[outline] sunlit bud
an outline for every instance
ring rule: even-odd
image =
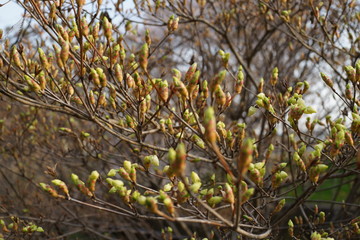
[[[216,85],[215,90],[214,88],[215,100],[217,105],[222,107],[223,106],[225,105],[226,101],[226,95],[222,89],[220,85]]]
[[[324,164],[319,164],[315,167],[317,167],[317,171],[320,173],[321,173],[325,172],[328,168],[328,166]]]
[[[141,68],[145,71],[147,70],[148,60],[149,52],[149,48],[147,43],[144,43],[142,47],[139,54],[139,63]]]
[[[94,196],[93,195],[93,193],[86,187],[84,182],[80,180],[78,176],[77,175],[72,173],[71,176],[72,181],[76,186],[78,189],[79,190],[84,194],[90,197]]]
[[[201,180],[197,173],[193,171],[191,173],[191,179],[192,183],[201,182]]]
[[[167,24],[168,28],[168,31],[171,32],[175,31],[178,27],[179,17],[175,18],[175,17],[173,14],[169,19]]]
[[[48,70],[50,67],[50,65],[46,56],[44,52],[41,48],[38,48],[39,58],[40,56],[40,61],[44,69]]]
[[[145,156],[143,160],[144,166],[146,170],[147,168],[147,171],[150,167],[150,165],[157,166],[159,166],[159,160],[157,156],[155,155],[148,155],[150,156]]]
[[[306,125],[307,129],[311,132],[312,132],[311,126],[311,122],[310,117],[307,117],[305,125]]]
[[[252,106],[251,106],[248,111],[248,115],[249,117],[253,115],[257,112],[257,108]]]
[[[107,176],[111,177],[115,176],[118,170],[114,169],[112,169],[108,172]]]
[[[294,236],[294,225],[291,219],[290,221],[289,219],[288,224],[288,232],[291,238],[292,237]]]
[[[160,130],[163,132],[165,132],[166,131],[165,126],[165,119],[160,119],[159,122],[160,126]]]
[[[13,61],[15,65],[21,69],[25,68],[24,67],[20,59],[20,55],[15,45],[12,48],[11,53],[12,63]]]
[[[207,200],[207,201],[210,207],[212,207],[212,208],[216,206],[214,205],[221,203],[221,202],[223,199],[223,197],[218,196],[214,196],[210,198]]]
[[[281,210],[284,206],[286,202],[286,201],[287,200],[283,199],[281,200],[280,200],[275,208],[272,213],[273,214],[278,213],[280,210],[281,212]]]
[[[69,37],[67,31],[65,31],[65,29],[59,24],[57,24],[56,27],[56,29],[62,39],[62,41],[69,41]]]
[[[209,89],[208,88],[208,84],[207,80],[204,80],[202,83],[202,92],[205,99],[208,97],[208,93]]]
[[[134,120],[130,115],[126,115],[126,122],[128,126],[128,127],[133,128],[135,128],[135,124]]]
[[[230,106],[232,102],[232,97],[230,93],[231,92],[226,92],[226,102],[224,106],[224,108],[226,108]]]
[[[252,195],[254,194],[255,190],[254,188],[249,188],[251,189],[247,189],[243,194],[241,198],[241,204],[242,204],[249,200]]]
[[[172,148],[170,148],[168,152],[168,156],[169,164],[173,164],[175,162],[176,158],[176,151]]]
[[[132,202],[136,202],[141,195],[139,192],[140,191],[135,190],[131,195],[131,200]]]
[[[125,29],[126,31],[130,31],[132,29],[132,25],[130,21],[127,21],[125,24]]]
[[[60,195],[59,195],[55,189],[49,185],[44,183],[41,183],[39,184],[42,189],[43,190],[47,192],[53,197],[57,198],[60,197],[64,197]]]
[[[137,197],[136,200],[140,205],[145,205],[146,201],[146,197],[142,195],[141,195]]]
[[[251,162],[252,162],[253,158],[253,156],[252,156],[254,148],[253,143],[254,142],[253,139],[246,139],[246,140],[242,142],[239,155],[237,158],[237,166],[239,175],[243,176],[247,171]]]
[[[183,80],[187,83],[191,83],[193,85],[197,84],[197,81],[199,76],[196,76],[198,77],[192,80],[193,76],[196,71],[197,67],[197,63],[193,63],[189,68],[185,75],[185,80]],[[197,75],[200,75],[200,71],[199,74]]]
[[[295,87],[294,88],[294,93],[299,94],[301,94],[302,89],[304,85],[304,83],[302,82],[297,82]]]
[[[322,238],[320,233],[318,233],[315,231],[314,233],[313,231],[310,237],[311,240],[321,240]]]
[[[114,44],[112,48],[111,54],[110,55],[110,51],[109,49],[110,58],[110,62],[111,66],[115,66],[114,65],[117,61],[119,57],[120,53],[120,45],[118,44]]]
[[[192,90],[191,93],[189,90],[190,94],[190,98],[192,99],[196,99],[198,95],[199,91],[199,85],[198,84],[196,85],[195,86]]]
[[[88,186],[90,187],[88,187],[91,192],[94,192],[95,190],[95,186],[96,182],[99,177],[99,173],[96,171],[92,171],[90,175],[89,174],[88,182]]]
[[[104,94],[105,93],[103,93],[99,96],[98,101],[99,106],[106,106],[107,102],[106,104],[106,98]]]
[[[358,60],[355,65],[355,70],[356,68],[355,72],[356,70],[355,77],[355,81],[359,83],[360,81],[360,60]],[[1,36],[0,38],[1,40]]]
[[[246,124],[244,123],[239,123],[238,125],[237,123],[235,130],[234,129],[235,133],[237,133],[240,145],[241,145],[242,141],[245,137],[246,133],[245,132]]]
[[[263,181],[261,175],[260,170],[254,167],[254,164],[251,163],[249,166],[249,176],[251,180],[252,181],[256,184],[260,186],[264,185],[263,184]]]
[[[129,173],[125,170],[126,169],[122,167],[120,168],[119,168],[118,172],[121,177],[126,180],[131,181],[131,179]]]
[[[173,216],[175,211],[174,205],[170,197],[168,197],[164,199],[163,202],[168,212]]]
[[[352,100],[353,96],[350,86],[350,84],[347,84],[346,86],[345,93],[345,97],[350,100]]]
[[[215,77],[213,80],[212,85],[212,92],[214,91],[216,86],[221,84],[225,78],[226,76],[226,70],[222,70],[224,71],[219,72]]]
[[[351,66],[345,66],[344,69],[347,75],[347,77],[351,82],[355,82],[356,78],[356,70]]]
[[[103,17],[103,27],[105,36],[109,42],[112,40],[112,25],[107,18],[108,17]]]
[[[192,74],[191,70],[195,67],[195,68],[197,67],[193,65],[197,63],[194,63],[189,69],[185,76],[185,82],[188,82],[188,90],[190,94],[191,94],[196,87],[198,83],[199,79],[201,73],[200,70],[197,71]],[[191,75],[191,77],[187,77],[190,75]],[[190,74],[189,72],[190,70]],[[187,79],[188,78],[190,79]]]
[[[54,179],[53,181],[52,179],[52,183],[56,186],[58,186],[68,197],[69,193],[68,188],[66,184],[62,181],[58,179]]]
[[[310,87],[310,84],[306,81],[304,81],[304,87],[302,93],[303,94],[305,94]]]
[[[264,93],[259,93],[257,96],[258,99],[256,100],[256,104],[260,107],[265,109],[274,114],[275,114],[274,110],[271,105],[270,100]]]
[[[171,119],[169,117],[167,120],[166,118],[165,124],[167,125],[168,129],[168,133],[172,135],[172,134],[176,133],[175,132],[173,128],[173,124]]]
[[[3,35],[3,29],[0,29],[0,41],[2,39]]]
[[[319,223],[322,224],[325,222],[325,212],[321,211],[319,214]]]
[[[354,112],[353,111],[352,116],[353,120],[351,124],[351,128],[350,128],[353,133],[355,133],[360,134],[360,116]]]
[[[146,112],[150,110],[151,108],[151,95],[149,94],[145,96],[146,108]]]
[[[124,182],[120,180],[115,180],[110,178],[106,178],[106,182],[116,189],[117,190],[121,189],[124,186]]]
[[[121,66],[118,64],[116,64],[115,67],[115,76],[118,82],[121,83],[122,83],[123,79],[123,72]]]
[[[149,48],[151,45],[151,41],[150,30],[148,29],[146,29],[145,34],[145,41],[147,44]]]
[[[104,73],[102,68],[96,68],[96,72],[98,76],[98,77],[101,87],[106,87],[107,83],[107,78],[105,73]]]
[[[126,75],[126,79],[127,87],[130,88],[134,88],[135,86],[135,82],[133,78],[130,74],[127,73]]]
[[[97,40],[99,36],[100,24],[98,21],[97,23],[95,23],[92,29],[92,33],[93,39],[96,41]]]
[[[129,171],[129,176],[132,182],[136,183],[137,178],[136,177],[136,169],[134,165],[131,167],[130,173]]]
[[[180,192],[184,192],[185,190],[186,192],[184,183],[180,181],[179,183],[178,181],[178,185],[177,185],[179,193]]]
[[[80,24],[81,30],[83,35],[88,36],[89,32],[89,27],[87,21],[85,17],[83,17],[80,22]]]
[[[175,89],[179,92],[183,99],[188,99],[189,95],[186,87],[184,84],[179,78],[173,77],[173,81],[174,83]]]
[[[30,77],[26,75],[24,75],[24,78],[31,90],[37,93],[40,93],[41,92],[41,88],[39,84]]]
[[[309,178],[311,181],[312,182],[316,184],[318,181],[319,177],[322,172],[327,171],[325,170],[329,167],[328,166],[323,164],[318,164],[320,165],[313,166],[310,168],[309,173]]]
[[[303,161],[300,157],[298,153],[299,152],[295,152],[293,156],[293,159],[302,172],[306,172],[306,167]]]
[[[219,121],[219,123],[218,121],[216,125],[217,129],[218,130],[219,130],[221,134],[225,139],[226,135],[226,131],[225,127],[226,127],[225,123],[221,121]]]
[[[281,16],[280,14],[281,19],[285,21],[286,22],[290,22],[290,15],[291,11],[289,10],[284,10],[282,11],[281,12]]]
[[[359,223],[357,222],[353,223],[352,225],[354,229],[354,232],[358,235],[360,235],[360,230]]]
[[[224,199],[225,201],[231,204],[234,204],[235,200],[233,189],[231,188],[230,184],[226,183],[225,182],[225,187],[224,192],[225,190]]]
[[[205,143],[202,139],[202,138],[195,134],[194,134],[192,138],[192,139],[196,145],[203,149],[205,149]]]
[[[66,65],[66,63],[69,57],[70,49],[70,43],[67,41],[63,41],[61,45],[61,48],[60,57],[63,64]]]
[[[264,83],[264,79],[262,78],[260,78],[258,88],[258,92],[261,93],[263,92]]]
[[[39,78],[39,83],[40,83],[39,85],[42,92],[46,87],[46,83],[47,83],[45,76],[45,73],[42,71],[41,71],[38,76]]]
[[[266,152],[265,157],[266,159],[270,159],[269,158],[271,154],[274,150],[274,145],[272,144],[270,144]]]
[[[89,100],[92,105],[95,105],[96,103],[96,102],[93,91],[91,90],[89,93]]]
[[[146,197],[146,201],[145,204],[146,206],[150,211],[155,213],[158,212],[158,208],[156,199],[152,197]]]
[[[158,88],[160,97],[164,102],[167,102],[169,95],[168,83],[167,80],[166,80],[159,82],[159,90]]]
[[[74,89],[71,84],[68,84],[67,86],[67,90],[66,90],[68,94],[70,97],[73,96],[74,92]]]
[[[237,93],[241,93],[242,89],[244,85],[244,77],[243,68],[240,64],[238,71],[236,83],[235,88],[235,92]]]
[[[271,179],[272,185],[273,188],[277,188],[288,176],[288,174],[284,171],[277,171],[279,172],[275,172],[275,175],[274,173]]]
[[[346,131],[345,134],[345,139],[346,143],[347,143],[352,146],[354,146],[354,139],[353,141],[352,135],[350,131]]]
[[[215,144],[216,142],[217,137],[216,128],[216,121],[214,109],[212,107],[208,107],[205,111],[204,113],[204,117],[205,135],[206,139],[212,144]]]
[[[270,80],[270,84],[273,86],[275,86],[278,80],[278,68],[276,67],[272,70],[272,74]]]
[[[320,74],[322,79],[328,86],[332,88],[333,86],[333,82],[328,76],[321,72]]]
[[[343,144],[345,140],[345,131],[343,130],[341,130],[336,133],[335,142],[336,148],[340,149]]]
[[[191,192],[196,193],[198,193],[200,188],[202,184],[201,182],[196,182],[192,184],[189,186]]]
[[[176,156],[175,160],[171,165],[171,167],[174,171],[175,175],[179,177],[180,176],[182,175],[185,169],[186,165],[186,148],[184,143],[179,143],[176,149]],[[169,151],[169,156],[170,154],[170,149]]]
[[[97,4],[99,8],[102,4],[103,0],[97,0]]]
[[[229,59],[230,57],[230,53],[225,53],[224,51],[220,50],[218,51],[220,52],[218,52],[221,57],[222,61],[223,67],[227,68],[228,66]]]

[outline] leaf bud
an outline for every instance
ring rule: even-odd
[[[333,88],[333,82],[328,76],[321,72],[320,74],[323,81],[331,88]]]
[[[280,200],[275,208],[272,213],[273,214],[280,212],[281,210],[284,206],[286,202],[286,201],[287,200],[283,199],[281,200]]]
[[[207,200],[207,201],[210,206],[210,207],[214,208],[216,204],[219,204],[223,199],[223,197],[219,196],[214,196],[210,198]]]
[[[99,173],[96,171],[92,171],[90,175],[89,174],[88,182],[88,186],[90,187],[88,187],[91,192],[94,192],[95,190],[95,186],[96,182],[99,177]]]
[[[62,181],[58,179],[54,179],[53,181],[52,179],[52,182],[54,185],[59,187],[67,196],[69,195],[69,191],[67,185]]]

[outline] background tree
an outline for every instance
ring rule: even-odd
[[[44,238],[59,239],[68,237],[108,239],[181,239],[185,238],[232,239],[240,236],[246,239],[280,238],[309,239],[353,238],[359,235],[359,143],[360,123],[358,94],[360,89],[359,34],[360,6],[356,1],[235,1],[134,1],[134,10],[124,10],[124,0],[113,3],[74,1],[43,1],[17,1],[25,10],[24,20],[28,28],[15,38],[2,39],[0,58],[1,165],[0,174],[3,187],[0,191],[2,236],[13,238]]]

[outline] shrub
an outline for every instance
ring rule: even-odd
[[[57,1],[18,1],[26,12],[24,22],[29,26],[22,32],[3,39],[0,55],[1,131],[1,175],[2,238],[31,238],[35,235],[42,238],[157,239],[266,239],[349,239],[359,236],[359,171],[360,167],[359,138],[360,131],[359,98],[360,83],[359,38],[360,5],[354,1],[305,2],[291,1],[133,1],[134,8],[126,10],[126,2],[109,3],[61,0]]]

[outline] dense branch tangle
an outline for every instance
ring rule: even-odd
[[[131,21],[117,22],[100,13],[102,1],[91,3],[96,11],[90,15],[83,0],[53,2],[25,1],[20,3],[43,32],[38,33],[44,40],[40,42],[26,42],[11,47],[9,40],[4,40],[4,49],[0,54],[0,92],[24,104],[66,114],[91,123],[105,132],[104,141],[115,149],[119,143],[129,148],[119,152],[125,156],[117,160],[122,164],[113,169],[109,167],[107,175],[93,171],[85,184],[76,172],[72,172],[72,181],[81,193],[94,203],[74,197],[66,182],[55,178],[52,182],[56,187],[43,183],[40,187],[54,197],[127,217],[146,219],[205,224],[233,231],[252,240],[265,238],[292,213],[302,207],[321,184],[338,173],[349,174],[354,182],[359,171],[355,167],[354,161],[359,145],[360,123],[358,94],[360,78],[360,62],[352,69],[347,68],[347,76],[343,77],[332,59],[328,62],[325,54],[307,43],[291,24],[290,13],[284,12],[286,7],[296,10],[294,14],[303,11],[290,1],[271,4],[262,0],[259,9],[251,2],[248,18],[240,14],[242,1],[175,1],[135,2],[141,23],[137,29]],[[312,90],[308,81],[285,81],[291,76],[284,74],[299,68],[300,62],[307,65],[310,59],[296,61],[301,57],[296,56],[280,66],[269,64],[262,68],[255,62],[264,57],[260,66],[273,58],[272,53],[262,54],[263,49],[289,54],[288,46],[283,44],[266,45],[269,39],[284,35],[295,41],[292,49],[312,52],[323,58],[338,75],[348,81],[347,91],[353,90],[353,94],[344,94],[334,88],[331,79],[323,73],[321,77],[352,114],[350,126],[343,119],[307,120],[304,128],[301,119],[304,114],[312,114],[316,112],[302,97]],[[234,29],[238,28],[239,34],[249,32],[245,25],[236,25],[236,21],[245,20],[250,22],[254,17],[259,19],[252,26],[266,25],[264,32],[255,44],[250,42],[253,36],[235,39]],[[194,30],[196,37],[194,51],[201,53],[202,63],[185,63],[181,57],[184,42],[194,40],[182,37]],[[75,138],[84,151],[99,158],[84,142],[91,141],[92,135],[65,124],[58,129],[62,134]],[[100,195],[107,190],[117,194],[123,203],[117,205]],[[288,214],[279,215],[290,191],[296,198],[288,208]],[[215,38],[204,39],[209,44],[202,44],[199,39],[210,33],[201,26],[209,27]],[[321,28],[328,38],[320,40],[337,47],[322,24]],[[312,66],[303,67],[301,75],[312,71]],[[238,106],[235,120],[230,116]],[[308,221],[313,231],[316,223]],[[143,29],[146,24],[157,26]],[[147,13],[148,18],[143,17],[140,13]],[[189,24],[195,24],[193,29],[189,29]],[[317,9],[313,2],[311,10]],[[120,3],[115,8],[120,12]],[[174,12],[177,16],[166,16]],[[233,59],[226,50],[234,54]],[[247,49],[236,46],[243,44]],[[126,20],[126,12],[121,12]],[[339,50],[339,55],[347,54]],[[171,47],[174,41],[177,47]]]

